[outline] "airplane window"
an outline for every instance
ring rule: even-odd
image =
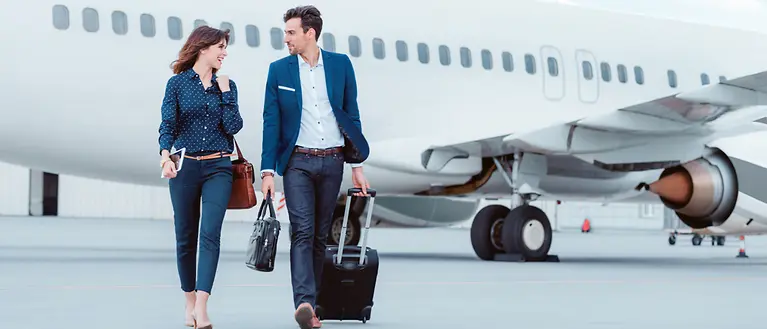
[[[634,66],[634,81],[635,79],[638,85],[643,85],[644,83],[644,71],[641,66]]]
[[[378,38],[374,38],[372,41],[373,45],[373,49],[374,57],[378,59],[383,59],[385,56],[385,52],[384,43],[382,39]]]
[[[503,52],[502,55],[502,65],[505,71],[510,72],[512,72],[514,68],[513,61],[513,56],[508,52]]]
[[[67,30],[70,24],[69,19],[69,12],[67,7],[63,5],[54,5],[52,9],[52,13],[53,23],[54,27],[60,30]]]
[[[283,43],[284,38],[283,31],[280,29],[275,27],[270,29],[271,43],[272,47],[276,50],[282,50],[284,47],[284,41]]]
[[[395,48],[396,54],[398,59],[403,62],[408,60],[408,50],[406,42],[401,40],[397,40],[395,44]]]
[[[727,80],[725,76],[720,76],[719,79],[720,82],[725,82]]]
[[[612,77],[611,74],[611,68],[609,63],[603,62],[600,65],[602,79],[606,82],[610,82]]]
[[[471,52],[469,51],[471,50],[466,47],[461,47],[460,49],[460,53],[461,65],[466,68],[467,68],[471,67],[472,63]]]
[[[228,29],[229,31],[229,41],[228,45],[236,44],[235,43],[235,30],[233,24],[232,24],[228,22],[222,22],[220,26],[220,29],[224,30]]]
[[[440,45],[438,49],[439,51],[440,63],[445,66],[450,65],[451,61],[450,53],[448,47],[444,45]]]
[[[429,50],[428,46],[424,43],[418,43],[417,46],[418,57],[420,62],[425,64],[429,62]]]
[[[710,84],[710,80],[708,75],[706,73],[702,73],[700,77],[701,79],[701,83],[702,85],[706,85]]]
[[[208,25],[206,21],[201,19],[198,19],[194,21],[194,29],[195,29],[200,26]]]
[[[174,40],[180,40],[182,37],[183,32],[182,27],[181,19],[177,17],[173,16],[167,18],[167,20],[169,37]]]
[[[493,59],[492,55],[490,51],[486,49],[485,49],[481,51],[481,55],[482,65],[486,70],[491,70],[493,67]]]
[[[148,37],[154,37],[156,33],[155,19],[152,15],[148,14],[142,14],[140,17],[140,29],[143,36]]]
[[[361,40],[356,36],[349,36],[348,39],[349,47],[349,51],[352,56],[356,57],[360,57],[361,55],[361,51],[362,47],[361,44]]]
[[[591,63],[592,62],[584,61],[583,60],[582,65],[583,75],[586,80],[591,80],[593,77],[593,67]]]
[[[525,64],[527,73],[531,74],[535,74],[536,72],[536,67],[535,60],[534,56],[530,54],[526,54],[525,57]]]
[[[246,25],[245,29],[246,37],[246,43],[251,47],[258,47],[260,44],[260,38],[259,29],[254,25],[248,24],[250,25]]]
[[[125,35],[128,31],[128,27],[127,16],[124,12],[120,11],[113,11],[112,16],[112,27],[114,32],[119,35]]]
[[[675,88],[677,87],[677,79],[675,71],[671,70],[668,70],[667,73],[669,84],[670,87]]]
[[[336,51],[334,34],[328,33],[323,33],[323,38],[322,36],[323,42],[323,48],[329,51],[334,52]]]
[[[88,32],[94,32],[98,31],[99,27],[99,17],[98,13],[95,9],[91,8],[85,8],[82,13],[83,19],[83,23],[84,29]]]
[[[548,57],[547,59],[548,69],[549,74],[554,77],[558,76],[558,63],[556,59],[552,57]]]
[[[635,80],[637,84],[642,85],[644,84],[644,80],[643,69],[639,66],[635,66],[634,69]]]
[[[622,64],[618,64],[620,65],[617,65],[618,79],[621,83],[626,83],[627,81],[627,71],[626,67]]]

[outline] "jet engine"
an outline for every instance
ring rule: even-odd
[[[717,148],[709,148],[710,154],[678,166],[665,169],[657,181],[649,185],[648,189],[659,196],[664,205],[675,211],[681,221],[692,228],[702,228],[721,225],[729,218],[735,207],[739,191],[737,175],[733,164],[725,153]]]

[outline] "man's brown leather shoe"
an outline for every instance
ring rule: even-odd
[[[299,306],[295,312],[295,319],[301,329],[312,329],[314,322],[313,320],[315,317],[313,309],[309,303],[304,303]]]

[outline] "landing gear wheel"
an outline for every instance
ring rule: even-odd
[[[692,245],[697,246],[701,245],[703,239],[700,235],[696,234],[692,236]]]
[[[502,236],[502,228],[506,217],[510,210],[506,207],[501,205],[488,205],[481,210],[476,214],[472,223],[470,234],[471,243],[476,255],[483,260],[493,260],[495,255],[504,252],[501,236]]]
[[[519,253],[525,260],[532,261],[542,261],[547,259],[552,240],[552,229],[548,217],[542,210],[536,207],[528,205],[522,205],[510,211],[504,220],[504,224],[502,228],[502,238],[504,251],[510,254]]]
[[[716,238],[716,244],[719,246],[723,246],[725,243],[726,236],[719,236],[717,237]]]
[[[350,212],[344,245],[351,246],[349,245],[355,246],[360,242],[361,224],[358,215],[353,212]],[[343,225],[343,219],[345,208],[342,206],[337,206],[334,211],[333,218],[331,224],[330,235],[327,244],[330,245],[338,245],[340,241],[340,236]]]
[[[668,241],[669,245],[675,245],[676,241],[676,236],[672,235],[670,237],[669,235]]]

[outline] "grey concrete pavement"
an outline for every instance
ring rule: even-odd
[[[327,321],[323,328],[605,328],[690,327],[764,328],[761,302],[767,294],[767,237],[747,237],[748,259],[736,259],[738,241],[730,236],[725,246],[692,246],[687,236],[680,237],[676,246],[668,246],[665,233],[634,232],[556,233],[552,252],[560,255],[561,263],[517,263],[481,262],[473,256],[467,230],[443,229],[372,229],[369,242],[382,256],[372,318],[369,323]],[[0,218],[0,320],[7,328],[80,328],[84,329],[183,328],[183,296],[178,288],[172,222],[162,221],[43,218]],[[215,328],[298,328],[293,321],[288,259],[287,227],[283,227],[276,271],[269,273],[254,272],[244,266],[244,250],[252,225],[226,222],[222,239],[222,254],[209,310]]]

